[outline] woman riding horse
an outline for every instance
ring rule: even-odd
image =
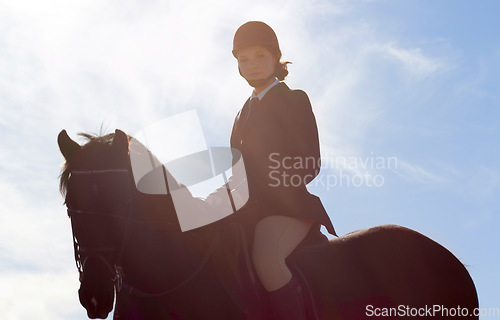
[[[245,209],[256,224],[253,240],[252,257],[254,268],[269,297],[274,310],[280,319],[295,320],[305,319],[304,304],[299,284],[286,264],[285,260],[304,239],[313,226],[319,230],[319,225],[323,224],[332,235],[336,235],[332,224],[319,199],[307,191],[306,184],[315,178],[320,169],[320,155],[317,126],[310,102],[305,92],[300,90],[290,90],[286,84],[282,82],[287,75],[287,62],[281,62],[281,53],[277,37],[272,28],[263,22],[251,21],[242,25],[235,33],[232,52],[238,63],[239,73],[254,89],[251,96],[237,114],[230,139],[231,147],[239,150],[242,156],[248,181],[249,201]],[[216,203],[226,196],[226,188],[222,187],[207,197],[208,203]],[[244,186],[248,184],[233,180],[240,179],[246,175],[233,176],[232,185]],[[292,167],[286,161],[290,159],[300,164]],[[235,197],[240,191],[237,187],[230,191]]]

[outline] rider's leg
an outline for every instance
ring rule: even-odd
[[[285,262],[285,260],[305,237],[313,224],[313,220],[305,220],[282,216],[271,216],[263,219],[256,226],[252,251],[252,256],[255,270],[264,287],[269,293],[271,302],[277,314],[283,319],[305,319],[304,305],[299,284],[293,276]]]

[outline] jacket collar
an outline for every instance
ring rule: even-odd
[[[279,82],[279,83],[275,85],[271,88],[269,90],[260,101],[265,102],[270,101],[277,97],[278,97],[283,94],[290,91],[289,87],[283,82]]]
[[[266,93],[275,86],[281,82],[279,80],[275,78],[275,80],[263,90],[259,93],[257,94],[256,95],[254,91],[252,92],[251,99],[257,98],[260,100],[262,100]]]

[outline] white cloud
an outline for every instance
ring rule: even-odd
[[[73,259],[70,223],[62,204],[62,200],[57,191],[57,182],[49,180],[39,184],[35,187],[28,186],[29,181],[14,183],[8,183],[2,179],[0,183],[0,192],[2,199],[0,206],[0,318],[9,320],[34,319],[78,319],[82,318],[77,296],[78,283],[78,275]],[[54,192],[45,192],[48,188]],[[24,190],[19,189],[20,184]]]
[[[445,68],[444,62],[437,58],[426,56],[421,48],[411,48],[407,49],[399,47],[393,44],[386,44],[379,48],[384,53],[400,62],[405,70],[411,75],[419,77],[424,77],[429,76]]]
[[[9,268],[10,262],[17,268],[40,270],[53,270],[61,267],[61,257],[72,255],[70,223],[62,204],[63,200],[57,191],[57,181],[53,184],[46,183],[33,189],[50,188],[54,192],[38,194],[27,191],[21,190],[16,186],[2,181],[0,185],[0,191],[2,198],[0,205],[0,244],[2,260],[0,264],[1,268]]]
[[[19,271],[17,272],[2,272],[0,276],[0,315],[2,319],[11,320],[54,319],[87,319],[86,314],[84,309],[79,307],[78,297],[77,293],[78,287],[78,276],[73,272],[39,272]]]
[[[399,159],[397,168],[392,171],[397,174],[397,175],[411,182],[425,183],[434,184],[440,184],[447,183],[451,182],[450,178],[432,172],[426,169],[419,165],[410,163],[406,161]]]

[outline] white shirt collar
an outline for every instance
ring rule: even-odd
[[[256,93],[252,92],[251,99],[255,98],[256,97],[260,100],[262,100],[262,99],[267,92],[276,85],[280,83],[281,82],[277,79],[275,79],[273,83],[272,83],[258,94],[256,95],[254,94]]]

